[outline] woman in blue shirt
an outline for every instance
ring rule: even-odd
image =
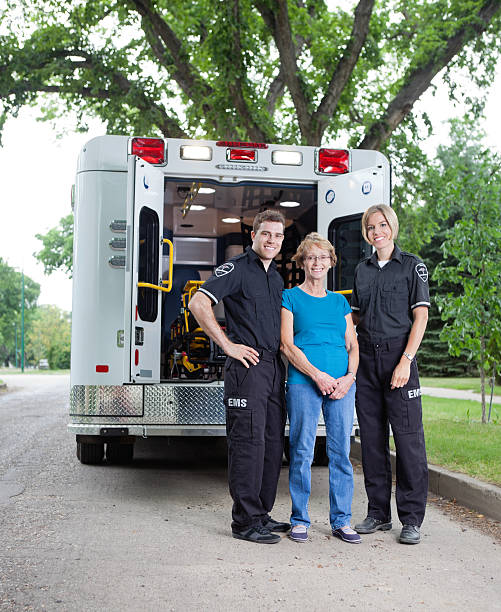
[[[305,237],[293,258],[305,272],[305,281],[300,285],[283,292],[281,328],[281,349],[289,363],[287,383],[287,406],[290,428],[290,458],[289,483],[292,505],[290,539],[305,543],[309,526],[308,503],[311,487],[311,472],[318,420],[322,409],[326,428],[326,446],[329,463],[330,522],[333,534],[348,543],[360,543],[360,536],[350,528],[353,489],[353,472],[349,457],[351,432],[353,423],[356,373],[358,365],[358,346],[349,304],[343,296],[324,289],[327,272],[336,262],[335,251],[330,242],[317,233],[310,233]]]

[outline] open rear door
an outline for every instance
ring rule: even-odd
[[[124,345],[131,350],[124,353],[128,356],[125,370],[129,369],[129,378],[130,382],[153,383],[160,382],[161,315],[162,293],[160,289],[162,282],[163,209],[164,203],[164,177],[161,171],[138,157],[130,156],[128,164],[127,241],[125,331]]]
[[[372,251],[371,247],[364,241],[361,231],[361,218],[364,211],[370,206],[376,204],[390,204],[390,182],[389,165],[385,164],[327,178],[318,182],[318,224],[319,232],[330,240],[335,248],[338,260],[335,268],[331,270],[328,279],[328,289],[345,291],[353,289],[353,278],[356,265]]]

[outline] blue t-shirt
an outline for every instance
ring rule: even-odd
[[[327,295],[323,297],[315,297],[308,294],[297,286],[291,289],[284,290],[282,296],[282,306],[293,313],[293,323],[294,343],[306,356],[309,362],[320,370],[338,378],[346,374],[348,366],[348,355],[345,342],[346,322],[345,316],[352,311],[344,295],[327,291]],[[310,377],[302,373],[289,363],[287,382],[295,384],[308,384],[313,382]]]

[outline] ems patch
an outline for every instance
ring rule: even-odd
[[[421,280],[425,283],[428,281],[428,271],[426,266],[424,263],[420,263],[416,265],[415,269],[417,274]]]
[[[243,408],[247,407],[247,399],[243,398],[228,398],[227,402],[229,407],[239,407]]]
[[[222,265],[215,269],[215,275],[216,277],[220,277],[225,275],[233,271],[234,269],[234,264],[230,262]]]
[[[421,396],[421,389],[419,388],[415,389],[412,389],[408,390],[408,398],[411,399]]]

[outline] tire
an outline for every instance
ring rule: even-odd
[[[77,443],[77,457],[82,464],[93,465],[97,465],[101,463],[103,459],[104,455],[104,444],[99,444],[87,443],[79,441]]]
[[[316,439],[315,445],[314,456],[314,464],[318,466],[328,466],[328,457],[326,449],[326,437],[321,437]]]
[[[132,462],[133,458],[134,449],[134,445],[130,443],[121,444],[120,442],[108,442],[106,446],[106,458],[108,463],[115,464],[127,464]]]
[[[287,435],[284,440],[284,452],[285,458],[288,464],[290,464],[290,443],[289,438]]]

